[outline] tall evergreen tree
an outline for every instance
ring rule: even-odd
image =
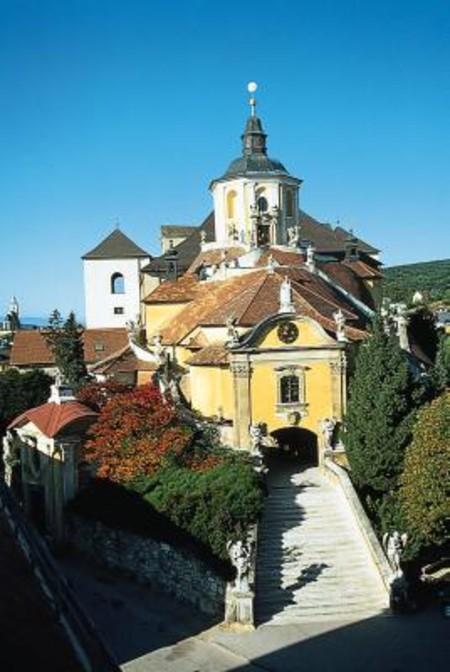
[[[373,500],[380,500],[395,488],[402,467],[405,448],[410,438],[413,415],[413,383],[405,353],[400,349],[397,337],[385,333],[381,319],[376,317],[373,323],[372,332],[368,339],[360,346],[355,365],[355,372],[350,385],[348,406],[345,422],[345,432],[344,439],[353,479],[361,493]]]
[[[84,353],[82,335],[82,327],[77,321],[74,313],[70,312],[68,318],[63,322],[58,311],[56,309],[49,318],[49,331],[47,335],[47,340],[55,358],[55,365],[60,371],[66,382],[76,390],[87,380],[87,372],[84,360]]]

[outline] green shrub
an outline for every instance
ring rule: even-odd
[[[214,555],[223,559],[227,558],[226,544],[229,539],[242,537],[250,525],[256,521],[262,509],[264,497],[260,480],[250,464],[243,460],[229,460],[206,471],[195,471],[182,467],[170,466],[161,470],[152,479],[143,479],[133,485],[142,493],[145,500],[166,516],[182,530],[210,548]]]
[[[412,535],[423,547],[432,546],[439,546],[449,541],[450,525],[450,390],[419,411],[413,434],[413,440],[406,450],[404,468],[400,481],[400,499],[405,518]]]

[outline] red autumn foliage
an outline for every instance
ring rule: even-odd
[[[157,470],[168,455],[181,455],[189,445],[193,432],[187,427],[180,426],[175,407],[171,401],[163,397],[157,388],[152,385],[145,385],[124,393],[114,395],[102,408],[98,419],[89,432],[91,436],[85,447],[85,459],[96,464],[98,477],[124,484],[139,475],[151,475]]]
[[[223,459],[220,455],[208,454],[210,455],[199,456],[201,457],[187,458],[184,465],[192,471],[197,472],[203,472],[208,471],[214,468],[223,463]]]
[[[77,400],[96,411],[99,412],[114,395],[124,393],[129,391],[130,387],[115,381],[111,379],[104,382],[90,382],[83,386],[77,393]]]

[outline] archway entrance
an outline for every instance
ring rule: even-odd
[[[307,465],[314,466],[318,465],[318,444],[316,434],[304,428],[292,427],[287,427],[272,432],[271,435],[278,443],[278,448],[269,448],[267,456],[270,459],[292,460],[303,465]]]

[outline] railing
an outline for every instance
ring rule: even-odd
[[[344,468],[329,459],[325,459],[323,465],[325,475],[332,481],[338,483],[349,505],[373,562],[378,572],[382,582],[386,597],[387,607],[389,604],[391,589],[392,570],[387,559],[370,521],[365,512],[348,474]]]
[[[100,638],[92,622],[81,608],[73,594],[65,577],[56,563],[45,542],[32,527],[25,518],[18,504],[4,482],[0,481],[0,507],[12,531],[24,553],[34,573],[49,604],[65,631],[71,643],[75,653],[82,667],[85,672],[120,672],[120,669]]]

